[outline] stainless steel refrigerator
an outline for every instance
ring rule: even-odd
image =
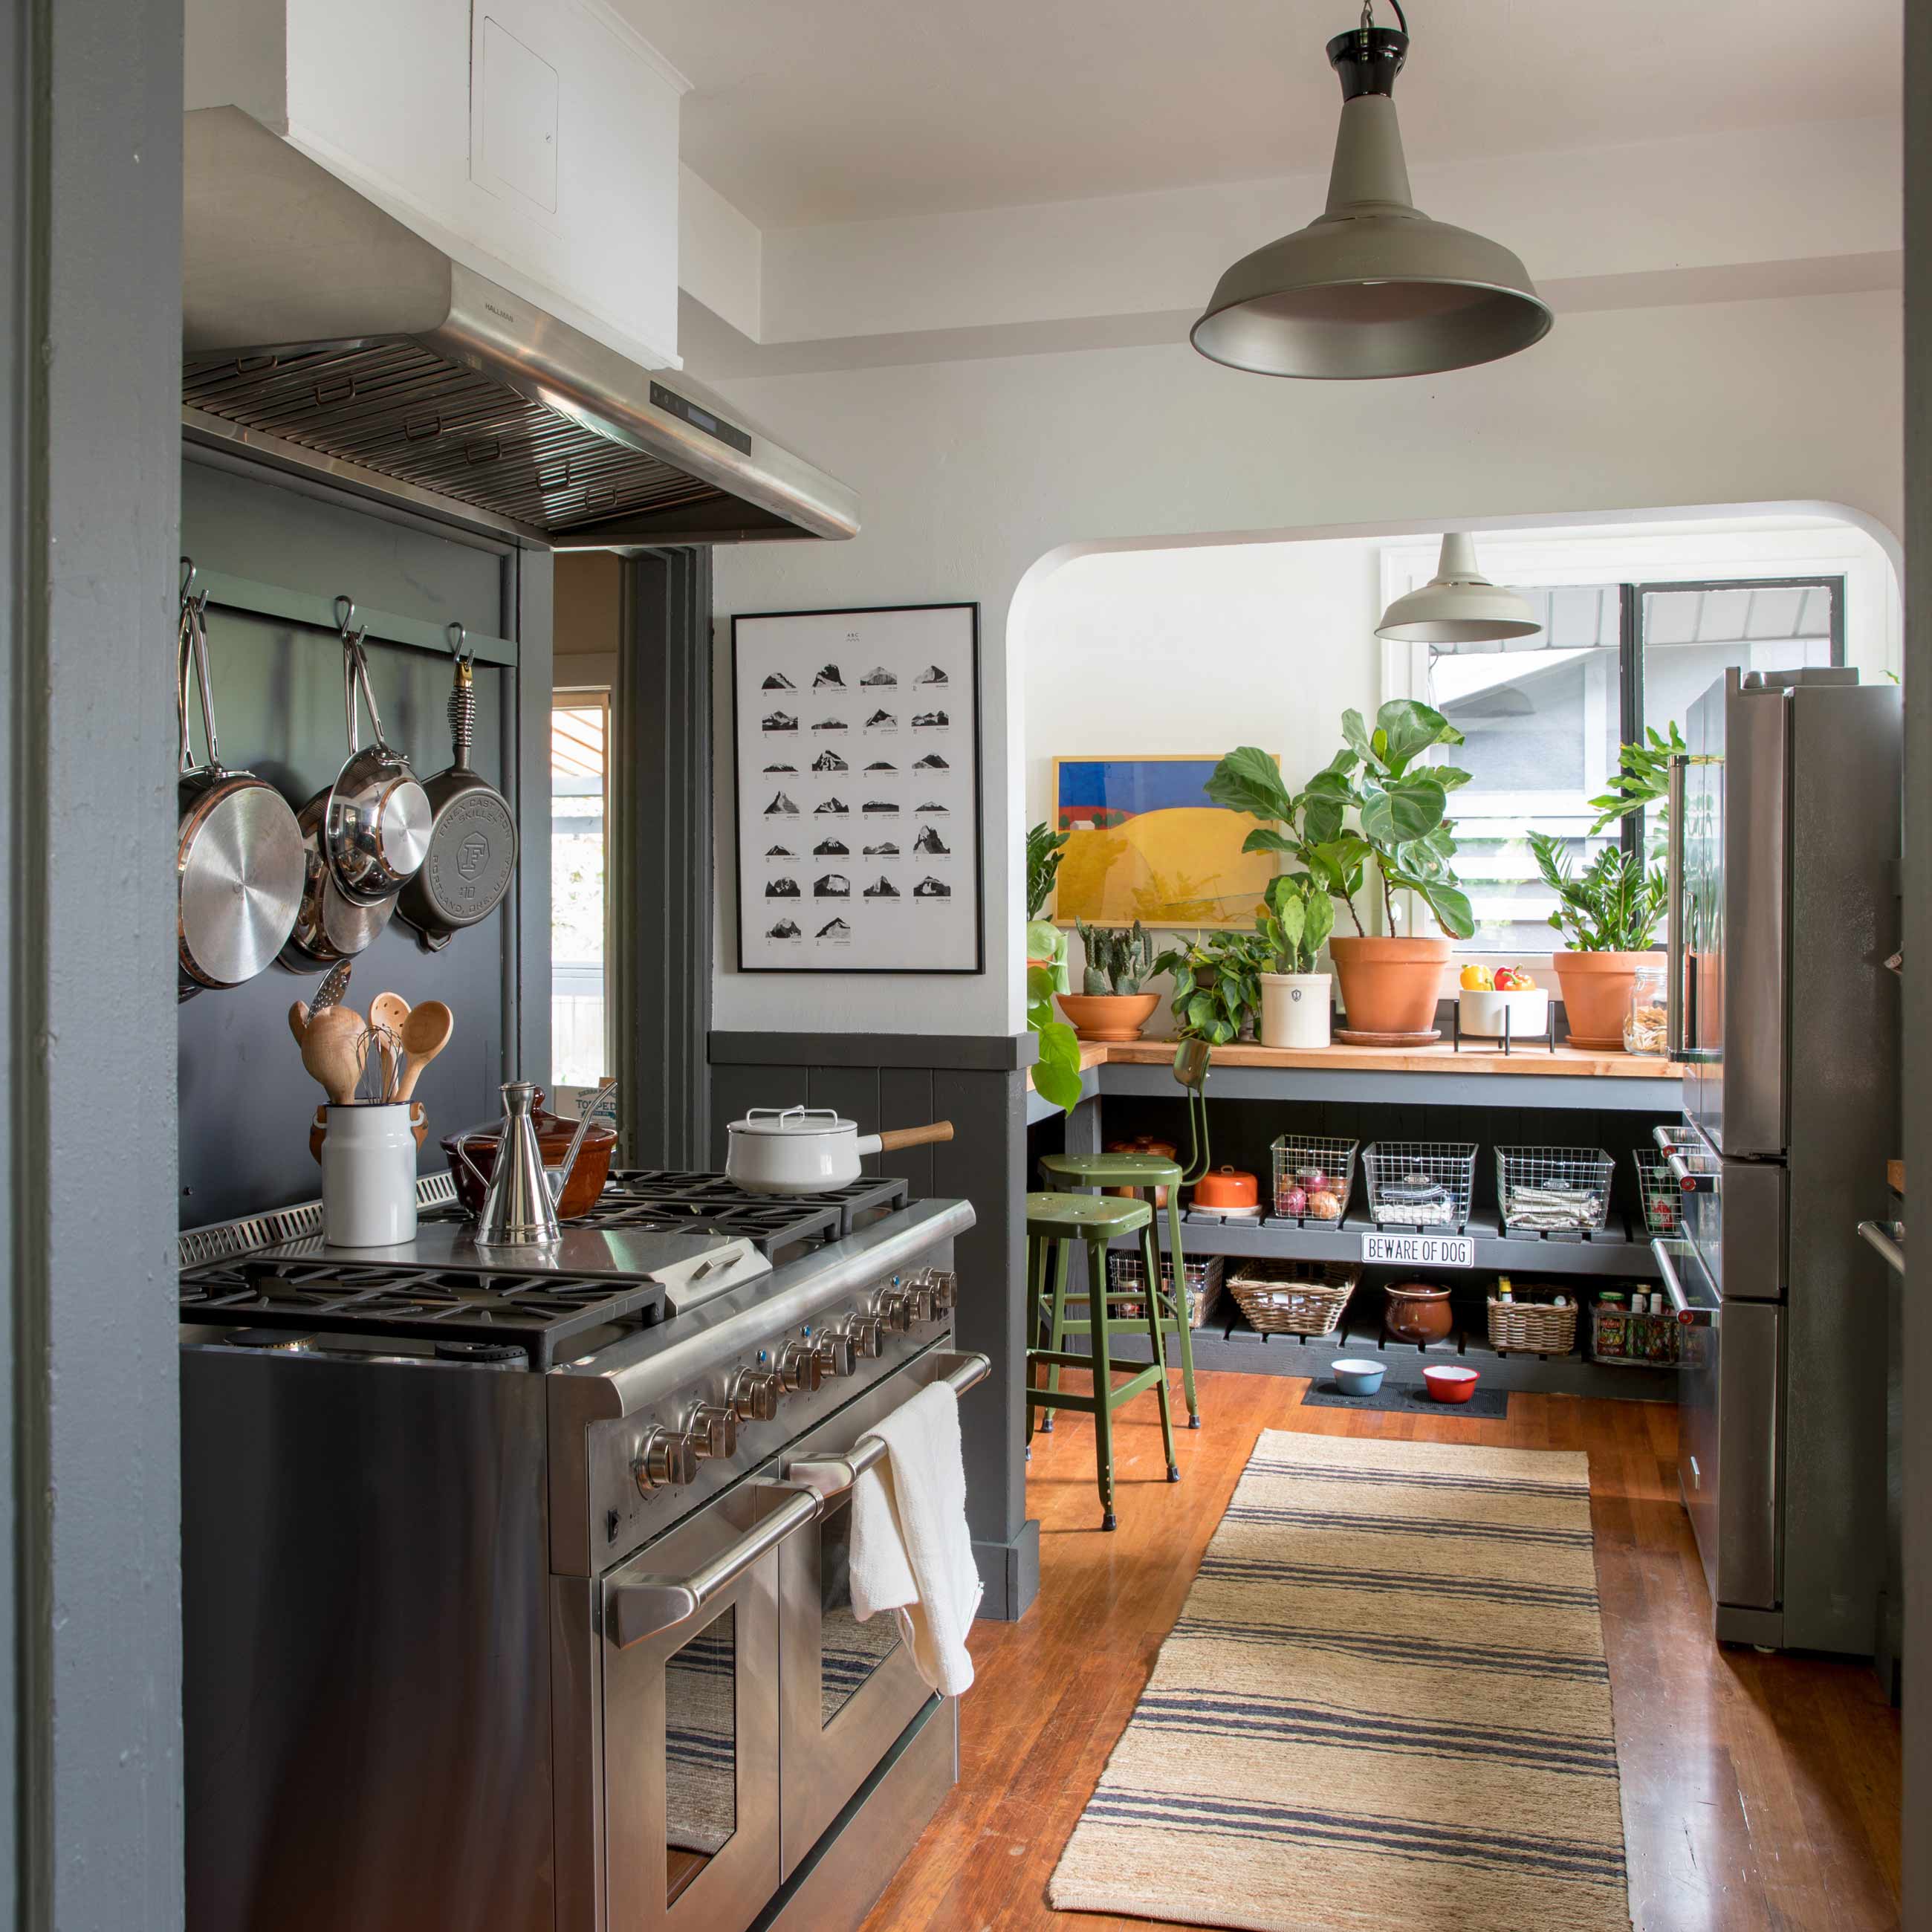
[[[1896,687],[1860,685],[1856,671],[1828,668],[1781,674],[1730,672],[1694,706],[1670,785],[1670,1024],[1672,1054],[1685,1061],[1684,1126],[1663,1139],[1686,1186],[1682,1238],[1652,1244],[1683,1320],[1679,1470],[1722,1640],[1865,1654],[1876,1648],[1878,1597],[1884,1581],[1886,1285],[1885,1266],[1856,1234],[1858,1221],[1886,1213],[1886,1161],[1899,1153],[1899,983],[1885,962],[1898,945],[1902,707]]]

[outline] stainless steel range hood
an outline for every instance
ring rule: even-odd
[[[656,376],[459,262],[236,107],[190,111],[185,117],[183,400],[184,434],[199,440],[244,445],[273,461],[328,475],[350,487],[562,550],[799,537],[849,538],[859,527],[854,493],[752,430],[678,374]]]

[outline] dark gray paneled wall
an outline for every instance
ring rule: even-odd
[[[19,1750],[6,1758],[16,1923],[35,1932],[167,1932],[182,1924],[177,1389],[172,1254],[176,1154],[171,850],[174,839],[172,649],[178,505],[182,16],[178,0],[38,0],[5,9],[0,46],[7,91],[1,218],[8,236],[8,1258],[15,1370],[13,1662]]]
[[[328,596],[336,594],[441,624],[454,618],[480,632],[515,634],[520,560],[517,553],[291,488],[267,474],[192,460],[184,465],[181,549],[202,568]],[[202,993],[180,1008],[181,1225],[191,1226],[316,1196],[320,1182],[306,1144],[308,1121],[322,1094],[303,1072],[285,1017],[292,1000],[312,994],[322,969],[292,973],[277,966],[241,988]],[[514,1046],[520,984],[528,983],[548,1040],[548,780],[540,776],[525,808],[519,882],[502,909],[436,954],[422,950],[410,929],[395,920],[355,965],[348,1002],[363,1012],[378,992],[446,1000],[457,1016],[452,1045],[424,1076],[421,1088],[433,1130],[420,1159],[424,1172],[442,1168],[439,1136],[490,1117]],[[269,778],[296,805],[331,782],[346,752],[341,652],[335,635],[216,606],[209,611],[209,646],[224,760]],[[370,640],[370,677],[389,738],[425,778],[449,764],[448,659]],[[549,680],[524,663],[516,672],[479,663],[476,766],[518,802],[519,740],[538,731],[547,770]],[[536,928],[540,963],[518,958],[519,926]],[[537,686],[538,716],[519,721],[518,698]]]
[[[1932,846],[1932,9],[1910,4],[1905,8],[1905,468],[1907,571],[1904,657],[1906,689],[1906,844],[1903,1068],[1922,1070],[1904,1086],[1904,1139],[1909,1185],[1922,1192],[1932,1172],[1932,1085],[1922,1076],[1932,1059],[1932,878],[1925,861]],[[1932,1814],[1932,1277],[1922,1230],[1911,1256],[1904,1294],[1905,1531],[1904,1923],[1910,1932],[1932,1929],[1932,1840],[1922,1825]]]
[[[728,1124],[754,1106],[832,1106],[868,1132],[949,1119],[956,1130],[952,1141],[871,1158],[867,1169],[905,1175],[916,1197],[959,1197],[972,1203],[978,1222],[956,1246],[960,1292],[956,1330],[961,1347],[986,1353],[993,1366],[990,1380],[962,1403],[962,1416],[970,1527],[986,1592],[981,1615],[1011,1619],[1022,1616],[1038,1591],[1037,1526],[1026,1520],[1024,1448],[1023,1199],[1026,1184],[1026,1062],[1034,1057],[1031,1038],[712,1034],[711,1040],[713,1166],[725,1165]]]

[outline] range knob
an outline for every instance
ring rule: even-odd
[[[874,1312],[886,1328],[900,1334],[909,1330],[914,1321],[910,1291],[895,1286],[880,1291],[875,1302]]]
[[[821,1360],[811,1342],[794,1340],[786,1344],[778,1356],[778,1370],[786,1390],[814,1392],[820,1388],[823,1373]]]
[[[957,1304],[957,1276],[954,1271],[928,1268],[921,1270],[912,1278],[914,1286],[929,1291],[935,1312],[941,1316],[953,1312]]]
[[[730,1458],[736,1454],[738,1441],[738,1418],[733,1408],[714,1405],[699,1404],[692,1409],[683,1434],[692,1444],[696,1459]]]
[[[784,1385],[778,1372],[771,1370],[744,1370],[737,1375],[732,1388],[732,1406],[739,1418],[746,1421],[771,1421],[777,1417]]]
[[[652,1489],[688,1484],[696,1477],[698,1456],[695,1447],[688,1437],[653,1428],[644,1437],[632,1468],[639,1492],[648,1494]]]
[[[814,1344],[814,1352],[824,1373],[835,1378],[850,1375],[854,1367],[854,1347],[851,1338],[844,1333],[829,1330],[820,1334]]]
[[[843,1333],[850,1341],[856,1356],[865,1358],[875,1358],[881,1354],[884,1323],[878,1315],[856,1312],[846,1318],[843,1325]]]

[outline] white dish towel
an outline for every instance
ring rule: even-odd
[[[957,1394],[943,1381],[921,1390],[870,1432],[885,1442],[887,1453],[859,1476],[852,1491],[850,1575],[853,1612],[862,1622],[882,1610],[894,1612],[918,1674],[931,1688],[944,1696],[958,1696],[972,1684],[974,1672],[965,1640],[982,1592],[968,1529]]]

